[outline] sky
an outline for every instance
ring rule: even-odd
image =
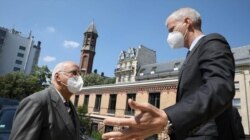
[[[22,36],[28,37],[30,30],[36,42],[42,41],[40,57],[37,65],[42,66],[47,65],[51,71],[56,64],[62,61],[71,60],[78,64],[80,63],[80,57],[83,40],[83,34],[93,20],[97,28],[98,36],[96,47],[96,52],[94,60],[93,69],[97,69],[98,73],[104,72],[104,75],[114,77],[114,70],[117,65],[119,55],[121,51],[126,51],[130,48],[136,48],[141,44],[155,51],[156,51],[157,62],[163,62],[184,57],[188,49],[171,49],[168,45],[166,40],[168,33],[165,24],[165,20],[173,11],[182,7],[191,7],[195,9],[201,14],[202,22],[202,29],[204,34],[215,33],[219,33],[226,37],[232,48],[246,45],[250,45],[250,0],[156,0],[1,0],[0,17],[0,26],[11,29],[12,28],[22,32]]]

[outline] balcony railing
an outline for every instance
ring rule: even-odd
[[[115,72],[120,72],[129,71],[133,71],[134,69],[134,67],[130,66],[127,67],[117,68],[116,67]]]

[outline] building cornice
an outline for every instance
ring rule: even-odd
[[[129,92],[146,91],[144,90],[151,91],[159,91],[163,90],[176,89],[177,84],[178,80],[176,79],[162,79],[158,80],[147,80],[128,83],[116,84],[101,85],[95,86],[91,86],[83,87],[81,92],[78,94],[82,94],[99,93],[110,93],[125,92]]]

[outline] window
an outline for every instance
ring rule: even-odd
[[[85,95],[84,100],[84,101],[83,105],[88,106],[89,99],[89,95]]]
[[[6,33],[7,32],[1,29],[0,32],[0,37],[5,37]]]
[[[22,53],[18,53],[17,56],[23,58],[24,56],[24,54]]]
[[[22,63],[22,61],[20,60],[16,60],[16,62],[14,63],[21,65]]]
[[[149,93],[149,103],[153,105],[158,108],[160,107],[160,93],[156,92],[158,93]]]
[[[15,67],[14,66],[13,71],[20,71],[21,69],[17,67]]]
[[[0,52],[1,54],[2,50],[3,47],[0,43]]]
[[[26,49],[27,48],[23,46],[19,46],[19,49],[25,51]]]
[[[98,132],[98,124],[96,123],[92,123],[91,126],[91,132]]]
[[[140,76],[143,76],[144,74],[145,68],[142,68],[140,71]]]
[[[0,44],[2,45],[4,43],[4,39],[2,38],[0,38]]]
[[[109,132],[113,131],[113,126],[111,126],[105,125],[105,131],[103,132],[107,133],[105,132]]]
[[[119,75],[118,80],[118,82],[121,82],[121,75]]]
[[[233,106],[237,108],[241,108],[241,102],[240,98],[234,98],[233,101]]]
[[[117,95],[115,94],[111,94],[110,97],[109,102],[108,113],[115,114],[116,104],[116,99]]]
[[[239,81],[236,81],[234,82],[235,86],[235,91],[240,91],[240,88]]]
[[[131,109],[127,102],[126,103],[125,115],[134,115],[134,109]],[[134,93],[129,93],[131,94],[127,94],[127,100],[128,102],[128,99],[130,99],[135,100],[136,98],[136,94]]]
[[[100,110],[101,103],[101,99],[102,95],[96,95],[95,104],[94,108],[94,112],[99,112]]]
[[[79,99],[79,95],[75,95],[75,97],[74,106],[77,107]]]
[[[178,70],[180,66],[180,62],[178,62],[174,64],[174,70],[173,68],[174,71]]]
[[[156,68],[158,67],[152,67],[150,74],[155,74]]]
[[[123,74],[121,81],[124,82],[125,80],[125,78]]]
[[[131,74],[129,72],[128,77],[128,81],[131,81]]]

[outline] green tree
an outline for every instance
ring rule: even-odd
[[[105,78],[104,80],[104,84],[114,84],[116,79],[114,78],[116,77],[113,77],[109,78]]]
[[[92,131],[91,137],[95,139],[93,140],[102,140],[102,133],[98,132],[99,131],[94,131],[93,133]]]
[[[35,70],[32,75],[27,75],[22,72],[14,72],[6,74],[7,75],[0,76],[0,96],[2,97],[19,99],[20,100],[29,95],[36,92],[41,90],[45,88],[44,84],[50,76],[51,74],[47,66],[42,66],[44,67],[36,67]]]
[[[94,138],[94,140],[101,140],[102,133],[101,133],[97,131],[92,131],[91,129],[91,125],[92,121],[91,121],[89,116],[87,114],[88,110],[86,105],[82,105],[84,106],[79,106],[77,109],[78,114],[80,123],[80,125],[83,129],[84,128],[85,131],[83,135],[91,135],[92,138]]]
[[[51,75],[52,75],[50,71],[47,66],[44,66],[40,67],[36,66],[34,69],[34,71],[32,75],[33,75],[39,79],[39,83],[45,87],[48,87],[51,83],[50,78],[51,80]]]
[[[86,115],[88,112],[87,106],[85,105],[81,106],[78,106],[77,110],[79,118],[80,124],[80,126],[84,128],[85,130],[84,135],[89,135],[91,130],[91,121],[89,117],[89,116]]]
[[[100,76],[101,75],[94,73],[89,74],[85,75],[83,79],[84,79],[84,86],[87,86],[100,85],[104,83],[104,77]]]
[[[89,86],[98,85],[109,84],[113,84],[115,83],[115,79],[114,77],[112,78],[102,76],[96,73],[90,73],[92,74],[88,74],[83,77],[84,81],[84,86]]]
[[[44,89],[38,81],[38,78],[32,75],[26,75],[22,72],[12,72],[14,73],[10,73],[0,77],[0,93],[1,97],[12,98],[21,99],[29,95],[42,89]]]

